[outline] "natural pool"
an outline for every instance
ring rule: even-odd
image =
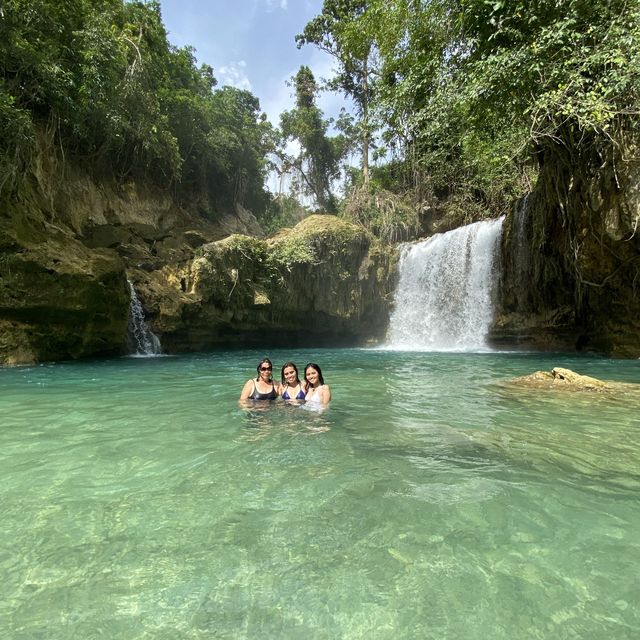
[[[277,366],[287,359],[320,362],[335,399],[324,413],[278,404],[248,412],[237,404],[240,388],[264,353],[241,351],[175,357],[58,364],[0,370],[0,637],[9,639],[354,638],[381,639],[637,639],[640,629],[640,396],[514,391],[499,381],[557,365],[604,379],[640,382],[640,363],[563,355],[407,353],[358,349],[268,352]]]

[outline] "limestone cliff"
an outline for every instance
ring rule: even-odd
[[[253,343],[316,344],[326,342],[351,344],[384,334],[394,264],[391,255],[376,248],[366,232],[333,216],[315,216],[277,237],[266,241],[254,216],[240,207],[224,212],[214,211],[206,200],[179,203],[170,191],[157,191],[137,182],[120,183],[108,177],[98,178],[42,149],[20,191],[1,197],[0,222],[0,365],[125,353],[129,300],[128,278],[135,284],[150,326],[161,338],[164,350],[179,351]]]
[[[518,206],[506,221],[503,237],[503,270],[500,309],[492,334],[494,343],[539,348],[560,348],[585,350],[625,357],[640,357],[640,167],[640,162],[631,160],[633,150],[626,150],[621,156],[600,152],[588,158],[571,157],[568,150],[559,147],[545,155],[536,187]]]
[[[382,338],[385,332],[392,290],[394,252],[373,246],[370,236],[362,229],[334,216],[315,215],[267,240],[237,235],[199,247],[195,258],[182,273],[173,276],[181,281],[183,302],[182,306],[160,304],[154,325],[163,335],[163,344],[174,350],[236,344],[284,344],[288,345],[355,344]]]

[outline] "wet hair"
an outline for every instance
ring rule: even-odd
[[[304,375],[305,381],[307,381],[308,382],[306,377],[307,371],[310,367],[311,368],[315,369],[318,373],[319,386],[320,385],[325,385],[324,380],[321,369],[320,368],[318,364],[314,363],[308,363],[305,367],[304,371]]]
[[[283,386],[287,386],[287,382],[285,378],[284,372],[286,368],[290,367],[294,369],[296,376],[296,382],[300,385],[299,373],[295,363],[291,362],[287,362],[282,366],[281,373],[281,381]]]
[[[273,368],[273,364],[268,358],[264,358],[258,363],[257,368],[257,376],[256,380],[258,381],[260,378],[260,370],[263,364],[267,364]]]

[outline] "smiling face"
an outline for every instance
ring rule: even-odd
[[[283,376],[286,382],[290,386],[296,386],[298,383],[298,375],[297,371],[294,367],[290,366],[285,366],[283,372]]]
[[[305,377],[309,384],[314,387],[318,384],[319,380],[319,372],[313,367],[309,366],[305,371]]]

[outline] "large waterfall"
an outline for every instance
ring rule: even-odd
[[[423,242],[408,244],[403,247],[399,265],[399,278],[386,346],[392,349],[438,351],[475,351],[487,349],[486,336],[493,317],[492,299],[498,275],[496,269],[503,218],[497,220],[474,223],[443,234],[438,234]]]
[[[132,282],[128,280],[131,295],[131,299],[127,335],[127,345],[131,355],[146,356],[158,355],[162,353],[160,341],[158,337],[148,328],[145,322],[143,309]]]

